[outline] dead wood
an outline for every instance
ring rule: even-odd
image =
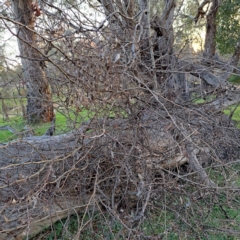
[[[100,205],[114,209],[134,207],[135,203],[140,201],[146,204],[145,198],[149,198],[146,183],[151,183],[157,174],[161,174],[166,169],[174,169],[189,161],[191,167],[200,177],[202,183],[210,187],[216,187],[202,166],[211,162],[228,161],[235,159],[237,146],[239,147],[238,137],[233,140],[228,136],[239,135],[239,131],[234,128],[222,128],[223,121],[216,122],[209,116],[204,116],[194,109],[184,113],[175,109],[174,119],[167,117],[170,112],[164,116],[152,111],[145,112],[140,119],[129,118],[125,119],[100,120],[83,125],[78,129],[69,133],[57,136],[29,137],[2,145],[0,149],[0,207],[1,211],[0,224],[0,238],[5,239],[22,239],[27,236],[35,235],[44,228],[63,218],[80,211],[84,212],[90,209],[98,209]],[[188,122],[186,122],[186,114],[188,114]]]

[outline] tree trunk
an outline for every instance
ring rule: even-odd
[[[140,0],[139,3],[140,8],[141,12],[139,21],[139,25],[142,26],[142,37],[143,43],[141,44],[142,52],[141,54],[143,59],[147,66],[148,66],[152,69],[153,81],[154,85],[154,89],[157,90],[157,86],[158,86],[157,82],[156,69],[154,55],[153,46],[151,38],[151,34],[150,29],[151,31],[150,16],[150,2],[147,0]]]
[[[211,62],[212,61],[214,56],[215,56],[216,47],[215,38],[217,29],[216,20],[217,13],[219,5],[219,0],[212,0],[211,7],[208,14],[207,14],[206,33],[204,48],[203,56],[209,61]]]
[[[44,71],[44,59],[42,59],[41,51],[37,48],[36,39],[36,34],[34,31],[34,26],[37,15],[33,5],[32,0],[15,0],[11,2],[13,3],[14,15],[16,19],[20,24],[15,24],[17,33],[19,50],[21,55],[21,60],[24,73],[24,77],[27,84],[28,93],[27,94],[27,117],[29,123],[44,122],[50,122],[54,115],[53,107],[52,98],[50,87]]]

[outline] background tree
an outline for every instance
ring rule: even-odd
[[[24,1],[20,0],[13,0],[12,4],[15,21],[16,35],[18,38],[18,43],[21,59],[22,64],[24,72],[24,78],[27,85],[28,92],[27,95],[27,115],[29,123],[44,122],[48,122],[52,120],[54,115],[53,108],[52,97],[50,87],[48,81],[46,77],[44,68],[45,68],[44,60],[45,60],[40,49],[38,48],[36,40],[37,40],[37,35],[35,31],[35,24],[36,18],[41,15],[40,9],[37,4],[31,0]]]
[[[240,8],[239,3],[238,1],[232,1],[224,0],[226,1],[222,1],[219,10],[217,20],[218,29],[217,30],[216,40],[218,45],[217,46],[221,53],[225,54],[229,53],[232,54],[234,51],[236,46],[239,41],[239,34],[238,34],[240,30],[239,17]]]

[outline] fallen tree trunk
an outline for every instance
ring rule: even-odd
[[[181,116],[184,112],[180,109],[174,113],[174,119],[169,119],[167,114],[161,116],[156,112],[146,112],[141,119],[130,119],[101,120],[83,125],[78,129],[69,133],[53,137],[47,136],[26,138],[5,144],[0,147],[0,239],[23,239],[36,234],[56,221],[78,212],[86,212],[90,209],[97,209],[102,204],[116,210],[125,204],[129,207],[150,197],[145,194],[147,185],[141,184],[143,180],[150,183],[155,179],[156,174],[161,175],[164,170],[178,167],[185,163],[190,162],[200,179],[199,183],[211,187],[216,186],[208,177],[202,166],[211,159],[221,161],[221,154],[218,154],[218,148],[223,148],[235,147],[230,138],[222,141],[221,137],[234,134],[227,130],[216,130],[218,124],[192,110],[184,114],[189,114],[189,122],[182,121]],[[227,153],[226,159],[230,159],[235,155]]]

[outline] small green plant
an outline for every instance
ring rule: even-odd
[[[66,240],[73,239],[76,235],[81,227],[83,227],[82,231],[80,232],[79,239],[84,240],[93,240],[91,239],[100,240],[106,238],[110,240],[116,239],[115,236],[118,235],[118,240],[122,240],[126,239],[121,235],[122,228],[123,229],[122,225],[118,222],[114,221],[112,224],[108,224],[107,222],[108,215],[105,216],[101,213],[93,213],[95,214],[85,215],[84,214],[72,215],[66,219],[60,220],[55,223],[50,227],[44,230],[36,236],[32,237],[31,240],[39,239],[52,240],[56,239],[61,240]]]
[[[53,227],[54,231],[55,232],[51,232],[46,238],[46,240],[54,240],[59,238],[59,236],[60,238],[62,233],[63,227],[63,225],[61,221],[59,221],[55,223]]]
[[[194,92],[191,96],[191,98],[194,104],[200,104],[213,101],[216,97],[216,95],[210,94],[212,95],[208,95],[203,98],[202,96],[195,93]]]
[[[224,113],[228,115],[232,114],[230,115],[232,115],[232,119],[236,124],[237,127],[240,128],[240,106],[239,104],[236,108],[236,105],[232,105],[234,106],[231,106],[224,110]]]
[[[240,76],[238,75],[233,75],[233,74],[229,77],[228,81],[234,84],[240,84]]]

